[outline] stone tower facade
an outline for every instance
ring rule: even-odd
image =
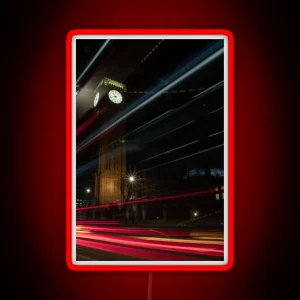
[[[122,178],[126,175],[126,148],[125,141],[119,139],[122,137],[124,130],[119,130],[110,133],[102,138],[100,142],[100,147],[98,167],[98,172],[96,177],[95,188],[95,195],[98,200],[98,204],[105,204],[118,202],[122,203],[121,182]]]

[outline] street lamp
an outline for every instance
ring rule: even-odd
[[[194,212],[194,216],[197,217],[198,215],[198,213],[196,212]]]
[[[131,195],[133,186],[134,186],[137,181],[137,179],[135,175],[133,174],[129,174],[131,175],[125,175],[121,176],[121,191],[123,199],[125,202],[129,200]],[[127,195],[125,195],[126,191],[127,189]]]
[[[90,193],[91,192],[90,188],[87,188],[86,191],[86,193]]]

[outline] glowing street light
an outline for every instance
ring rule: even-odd
[[[87,188],[86,191],[86,193],[90,193],[91,192],[90,188]]]
[[[197,217],[198,215],[198,213],[196,212],[194,212],[194,216]]]
[[[135,179],[134,176],[130,176],[129,179],[130,182],[134,182]]]

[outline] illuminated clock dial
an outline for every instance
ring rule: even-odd
[[[99,92],[97,92],[94,99],[94,107],[96,107],[99,101],[100,96]]]
[[[114,103],[118,104],[122,102],[123,98],[122,94],[119,91],[115,90],[110,90],[108,94],[109,99]]]

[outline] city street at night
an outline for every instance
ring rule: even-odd
[[[224,89],[226,82],[224,59],[224,39],[126,39],[122,40],[76,39],[76,108],[76,112],[73,116],[77,128],[73,133],[77,148],[73,150],[76,157],[76,178],[73,182],[77,189],[73,196],[73,216],[76,220],[76,231],[73,227],[73,249],[77,262],[96,261],[172,261],[223,261],[226,257],[227,199],[225,154],[226,140]]]

